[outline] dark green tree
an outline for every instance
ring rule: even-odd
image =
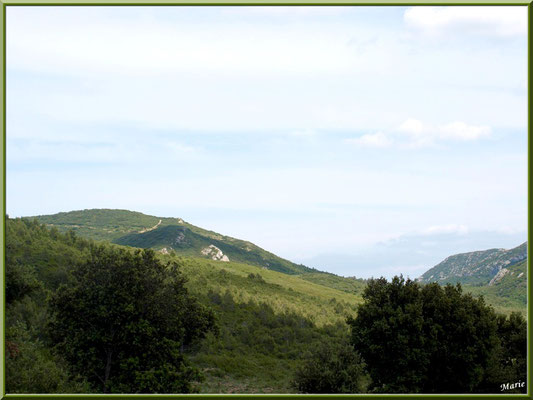
[[[431,284],[421,287],[418,283],[395,276],[390,283],[383,278],[370,281],[363,295],[365,302],[359,307],[357,317],[348,321],[352,329],[352,342],[367,364],[372,381],[372,389],[377,392],[402,393],[469,393],[479,390],[499,343],[497,318],[492,308],[486,305],[482,298],[475,298],[462,292],[460,285],[442,287],[436,284]]]
[[[359,393],[363,392],[366,381],[364,364],[359,353],[356,352],[351,344],[347,343],[338,343],[336,344],[324,343],[313,352],[308,354],[303,364],[297,371],[295,376],[294,385],[299,392],[304,393]]]
[[[60,287],[51,301],[53,319],[50,325],[50,332],[58,350],[70,362],[75,372],[84,375],[94,388],[105,393],[186,393],[194,390],[194,382],[200,378],[198,371],[188,364],[182,350],[194,341],[204,337],[209,330],[216,330],[213,314],[190,297],[184,285],[185,280],[175,263],[164,265],[157,260],[153,251],[149,250],[133,252],[104,246],[92,246],[89,260],[74,271],[74,284]]]
[[[488,369],[483,382],[481,386],[480,391],[487,393],[501,393],[503,385],[507,383],[512,384],[518,382],[527,382],[527,322],[519,313],[513,313],[509,316],[499,315],[497,318],[499,343],[494,353],[493,359]],[[518,387],[510,390],[505,388],[505,393],[526,393],[526,388]]]
[[[27,265],[18,263],[15,261],[9,260],[6,264],[5,270],[6,284],[5,290],[6,298],[6,302],[9,304],[15,301],[23,299],[27,295],[32,293],[39,289],[41,285],[36,278],[33,268]]]
[[[527,378],[527,322],[519,313],[512,313],[509,317],[499,316],[498,321],[498,335],[501,340],[502,354],[501,352],[500,362],[503,368],[509,368],[511,372],[510,382],[520,380],[525,382]]]

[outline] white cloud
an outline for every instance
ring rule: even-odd
[[[181,156],[190,155],[194,155],[198,153],[199,149],[195,147],[181,143],[173,142],[167,142],[165,146],[165,147],[170,149],[176,155]]]
[[[316,137],[317,133],[315,130],[310,129],[303,129],[299,130],[290,131],[288,134],[288,135],[293,137],[308,138]]]
[[[424,7],[413,7],[406,10],[404,14],[404,22],[410,27],[423,32],[434,35],[441,34],[467,33],[471,34],[508,37],[527,34],[527,6],[522,7],[516,6],[460,6]]]
[[[255,17],[259,16],[263,17],[320,17],[341,15],[351,11],[349,7],[335,6],[300,6],[296,7],[292,6],[267,6],[237,7],[223,7],[221,13],[233,16],[237,15],[241,17]]]
[[[347,44],[351,33],[347,26],[330,24],[326,26],[310,22],[306,24],[294,23],[289,26],[275,27],[265,23],[254,23],[244,19],[238,22],[221,19],[217,21],[201,20],[184,22],[177,24],[138,17],[128,20],[117,18],[103,18],[104,14],[91,19],[78,12],[64,14],[53,9],[40,13],[28,13],[23,10],[12,10],[7,28],[10,39],[7,44],[11,68],[55,72],[59,70],[66,71],[71,75],[91,75],[104,73],[116,75],[153,75],[180,72],[229,74],[264,75],[315,73],[346,73],[362,64]],[[239,10],[227,10],[234,15]],[[274,11],[284,15],[287,11]]]
[[[212,8],[178,7],[166,16],[157,8],[101,7],[26,7],[11,9],[7,16],[8,110],[20,109],[21,120],[33,120],[36,113],[60,121],[141,125],[149,128],[250,131],[259,129],[285,131],[293,129],[340,130],[383,129],[414,110],[424,122],[442,118],[446,121],[471,119],[485,121],[492,126],[527,126],[527,95],[508,91],[527,80],[527,46],[513,46],[503,49],[500,41],[491,41],[477,47],[476,55],[469,51],[470,41],[447,47],[425,47],[419,42],[407,42],[398,28],[402,10],[381,7],[375,18],[373,9],[336,14],[339,9],[315,7],[309,9],[247,8],[250,13],[266,14],[259,18],[237,17],[244,7]],[[482,89],[492,85],[503,89],[489,93]],[[269,12],[279,13],[279,17],[268,17]]]
[[[102,163],[127,163],[131,162],[152,163],[156,161],[171,160],[177,157],[181,160],[186,160],[200,159],[203,154],[202,149],[187,144],[174,141],[159,142],[154,140],[150,142],[150,137],[141,135],[137,136],[131,135],[127,137],[121,136],[109,137],[100,141],[88,142],[84,136],[72,135],[69,140],[61,139],[57,140],[23,139],[7,140],[7,163],[16,162],[20,163],[31,162],[52,162],[89,163],[93,164]]]
[[[364,147],[376,147],[378,148],[389,147],[393,144],[393,140],[389,139],[383,132],[378,132],[374,134],[366,134],[358,138],[345,139],[347,143],[349,143]]]
[[[491,132],[491,128],[487,126],[468,125],[464,122],[456,121],[438,128],[440,137],[444,139],[458,140],[465,141],[476,140],[483,137],[489,136]]]
[[[398,129],[403,132],[405,132],[413,136],[422,134],[424,130],[424,126],[422,122],[413,118],[408,118],[410,119],[405,120],[399,127]]]
[[[397,131],[401,134],[406,135],[406,140],[401,144],[403,147],[412,148],[432,146],[442,141],[473,141],[487,137],[491,134],[491,128],[486,125],[471,125],[461,121],[457,121],[441,125],[432,126],[410,117],[398,126]]]
[[[456,234],[463,235],[468,234],[469,230],[467,226],[460,224],[449,224],[445,225],[438,225],[429,227],[419,232],[423,235],[428,235],[449,234]]]

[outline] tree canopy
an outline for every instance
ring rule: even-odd
[[[352,345],[348,343],[341,343],[333,344],[323,344],[307,355],[303,364],[296,373],[294,384],[300,393],[321,393],[325,394],[334,393],[363,393],[365,386],[365,375],[364,364],[359,353],[355,352]]]
[[[76,370],[83,373],[92,385],[106,393],[185,393],[194,391],[194,382],[200,378],[198,371],[189,365],[183,354],[183,348],[215,328],[214,315],[190,296],[184,285],[185,281],[176,263],[164,265],[157,260],[153,251],[147,250],[133,252],[106,246],[92,246],[89,260],[73,271],[74,282],[68,286],[61,286],[52,299],[51,304],[53,318],[49,329],[57,348]]]
[[[352,330],[352,342],[356,350],[360,352],[367,366],[372,382],[371,388],[376,392],[401,393],[444,393],[499,392],[495,377],[494,364],[517,363],[517,358],[525,357],[525,349],[518,345],[525,337],[525,330],[521,331],[517,327],[526,327],[520,316],[514,315],[507,323],[505,317],[499,321],[492,308],[485,304],[483,298],[474,298],[469,294],[464,294],[460,285],[442,287],[435,283],[422,286],[412,280],[395,277],[389,283],[383,278],[370,281],[363,295],[365,302],[360,306],[356,317],[348,320]],[[505,350],[502,346],[513,348]]]

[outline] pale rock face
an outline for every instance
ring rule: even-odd
[[[508,273],[509,273],[509,270],[505,268],[502,268],[491,280],[489,283],[489,286],[491,286],[498,282]]]
[[[181,231],[177,236],[174,241],[174,245],[175,243],[176,245],[184,241],[185,237],[185,236]]]
[[[167,248],[166,247],[162,249],[159,251],[163,254],[169,254],[169,252]]]
[[[201,252],[202,255],[210,256],[212,260],[218,261],[229,262],[229,258],[225,255],[223,253],[219,248],[213,245],[209,245],[208,247],[204,248]]]

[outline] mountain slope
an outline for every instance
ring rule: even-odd
[[[357,305],[363,301],[358,286],[335,289],[343,283],[342,277],[328,276],[330,287],[311,282],[304,278],[308,274],[288,275],[276,271],[259,269],[255,266],[234,262],[218,262],[210,259],[157,253],[162,262],[175,261],[186,278],[188,290],[202,303],[215,311],[220,329],[219,337],[210,334],[204,342],[185,350],[192,363],[202,370],[207,379],[201,385],[202,393],[282,393],[295,391],[291,384],[295,372],[302,362],[306,352],[323,344],[340,342],[349,334],[345,322],[346,316],[355,314]],[[6,326],[11,333],[8,339],[18,346],[23,340],[16,330],[23,317],[29,319],[26,330],[36,336],[28,339],[27,346],[38,346],[40,352],[48,354],[51,350],[39,337],[46,336],[48,292],[53,292],[61,284],[69,284],[69,277],[73,269],[89,257],[90,242],[74,235],[58,233],[55,229],[43,227],[33,221],[7,218],[6,223],[6,242],[8,273],[8,295],[18,288],[16,283],[30,278],[39,284],[35,286],[44,293],[38,292],[33,301],[27,298],[6,310]],[[42,380],[54,382],[55,376],[45,376]],[[14,368],[10,358],[8,372]],[[310,280],[323,278],[312,275]],[[119,246],[105,242],[104,246]],[[36,363],[36,375],[40,365]]]
[[[61,231],[73,230],[80,236],[97,240],[104,240],[123,245],[142,248],[152,248],[160,251],[164,254],[173,253],[182,255],[206,258],[218,261],[234,261],[248,264],[288,274],[298,274],[317,271],[311,268],[296,264],[281,258],[257,246],[250,242],[237,239],[200,228],[186,222],[180,218],[168,218],[151,216],[126,210],[96,209],[57,213],[53,215],[44,215],[28,218],[34,218],[50,227],[55,227]]]
[[[518,311],[527,317],[527,259],[505,268],[499,272],[508,271],[501,274],[497,274],[497,279],[493,279],[489,285],[477,286],[472,286],[468,285],[464,286],[464,290],[476,295],[483,295],[487,302],[493,306],[497,312],[508,314],[513,311]]]
[[[521,245],[509,250],[501,249],[492,249],[452,255],[423,274],[418,280],[423,283],[436,282],[441,284],[450,283],[454,284],[458,283],[474,285],[488,285],[493,279],[498,280],[497,274],[506,274],[510,267],[527,259],[527,241]]]

